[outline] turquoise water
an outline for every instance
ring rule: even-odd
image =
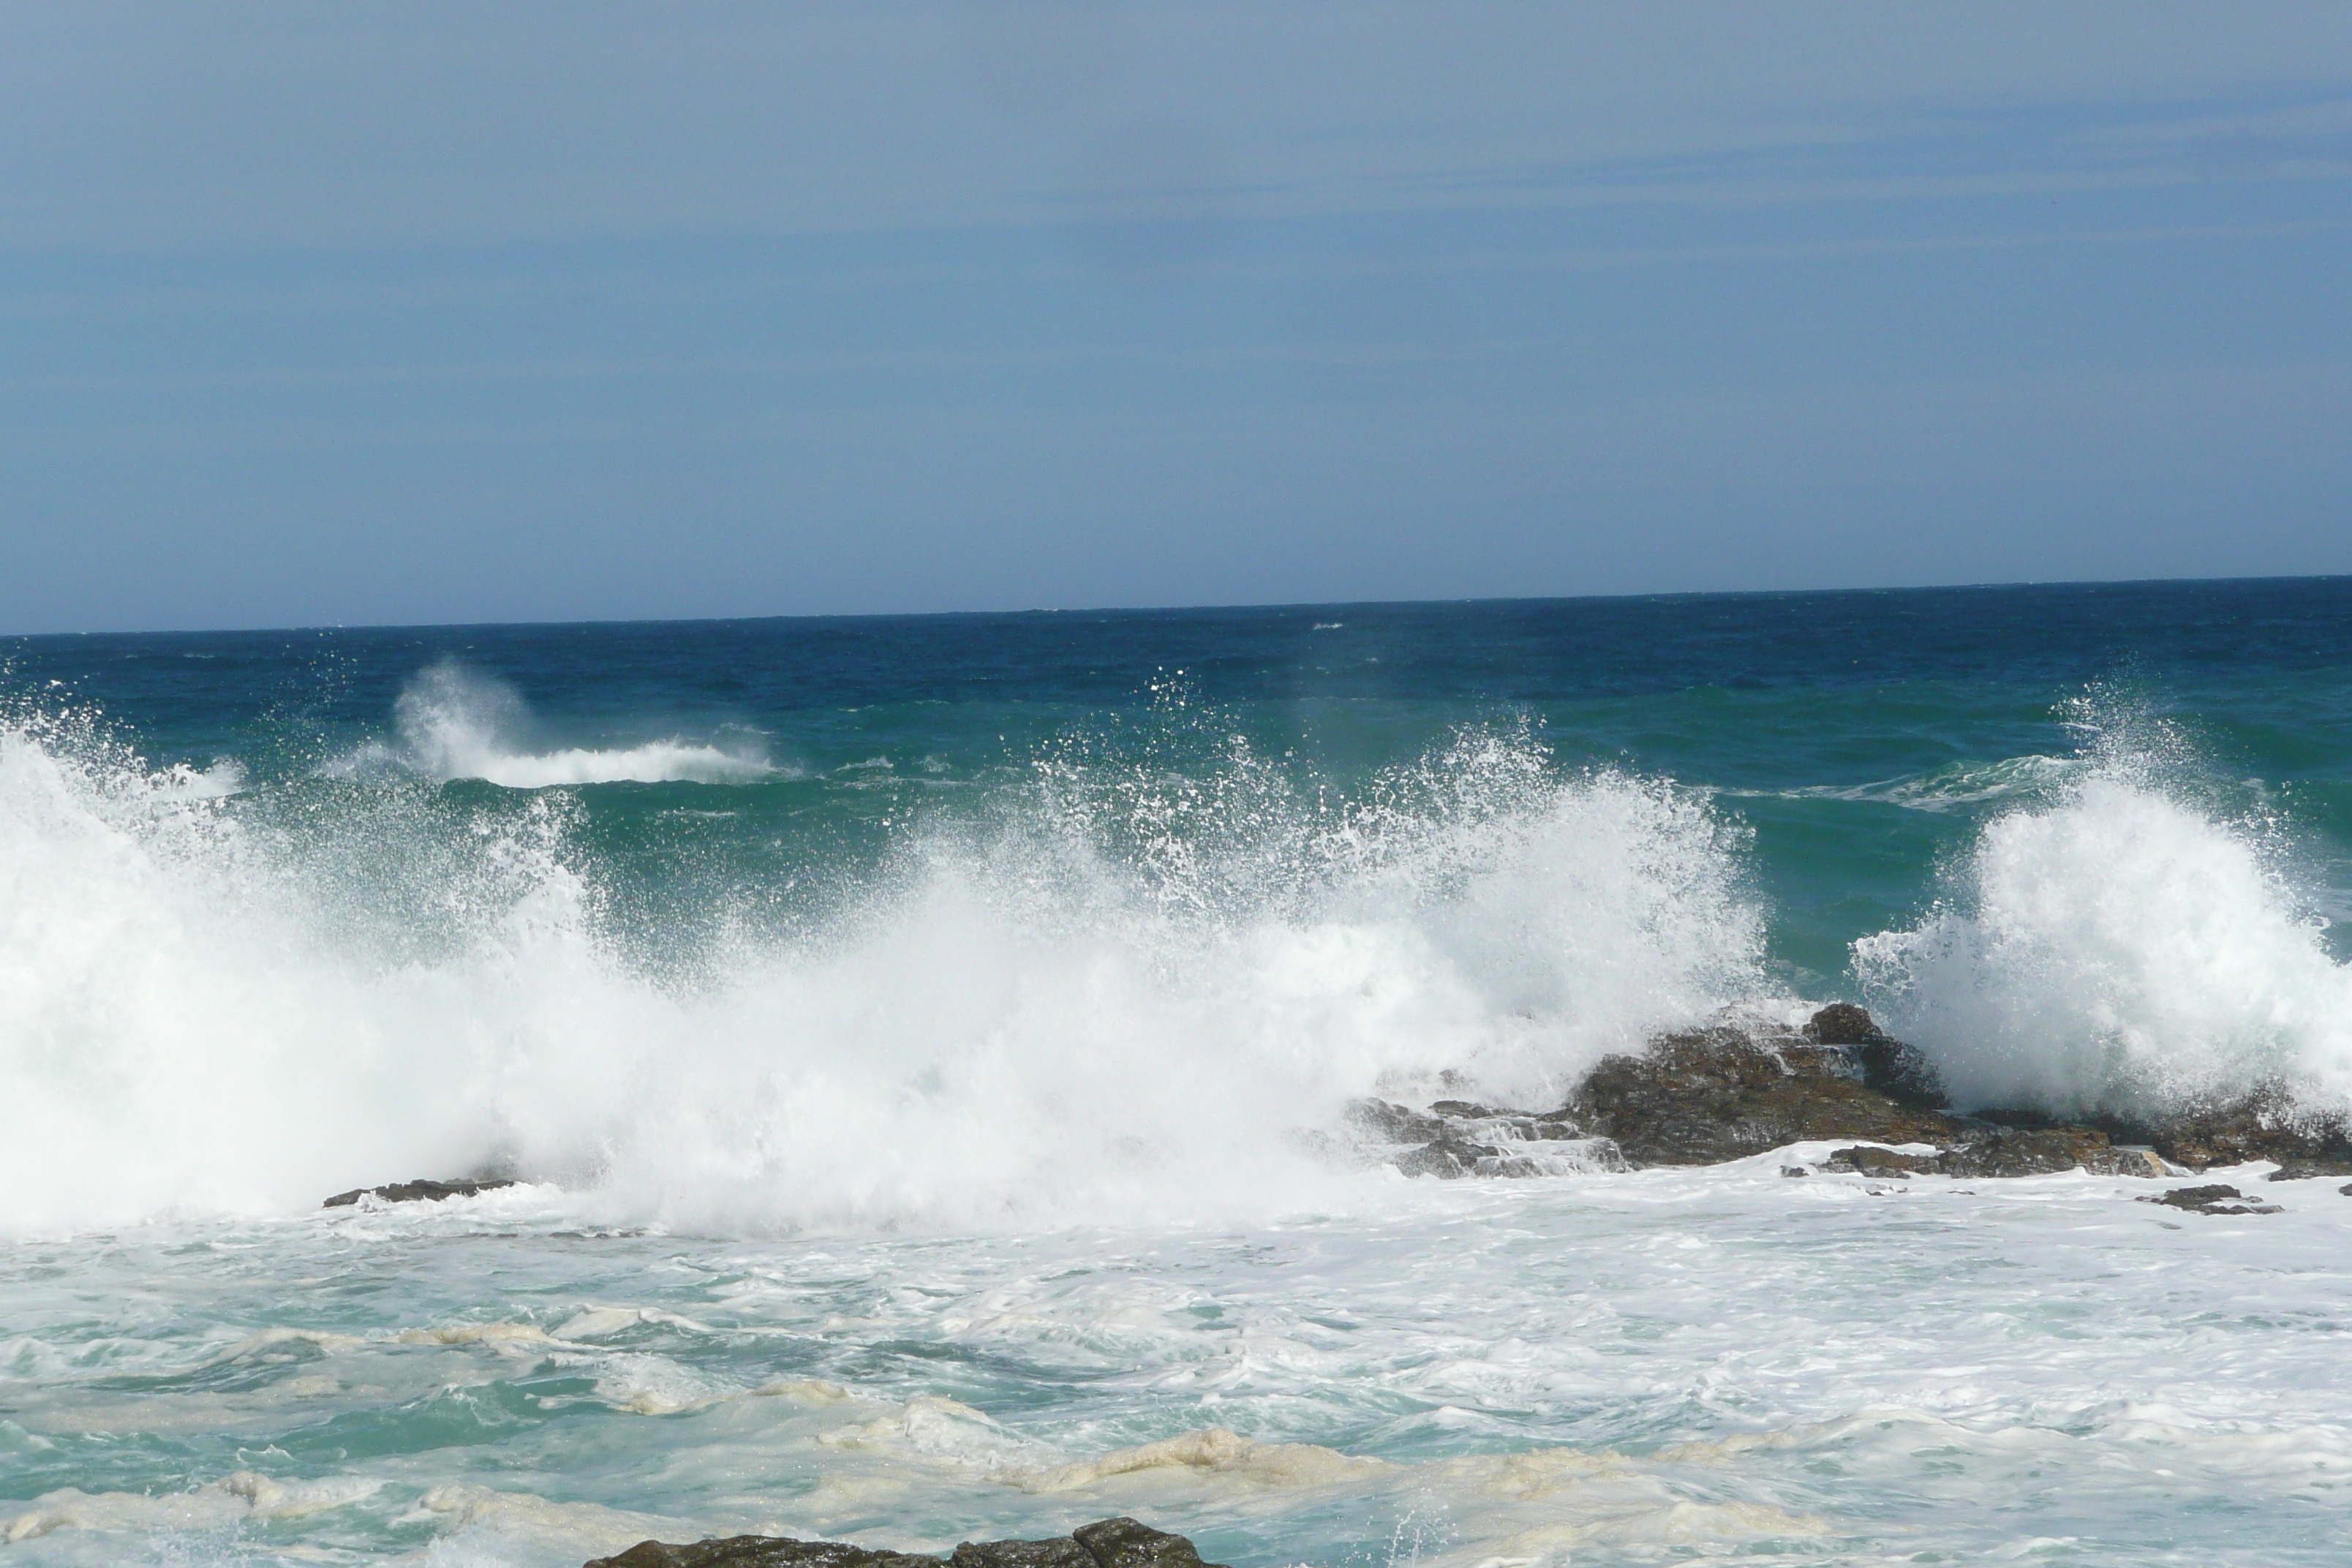
[[[1754,1168],[1414,1184],[1334,1142],[1348,1097],[1473,1092],[1532,1105],[1658,1027],[1859,996],[1932,1054],[1964,1101],[2124,1110],[2283,1077],[2315,1104],[2352,1091],[2352,581],[2307,581],[1255,610],[30,638],[0,644],[0,1516],[22,1561],[568,1563],[646,1535],[770,1527],[926,1548],[1126,1511],[1192,1532],[1234,1563],[1449,1562],[2341,1561],[2347,1201],[2325,1184],[2281,1184],[2283,1215],[2164,1222],[2124,1178],[1894,1185]],[[430,1208],[318,1210],[324,1194],[367,1183],[479,1172],[525,1184]]]

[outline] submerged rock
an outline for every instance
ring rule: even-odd
[[[518,1184],[509,1179],[460,1180],[448,1182],[418,1179],[408,1182],[348,1191],[325,1199],[322,1207],[352,1206],[363,1196],[373,1196],[389,1203],[439,1201],[457,1196],[469,1196]]]
[[[749,1535],[677,1545],[646,1541],[614,1556],[591,1561],[584,1568],[940,1568],[943,1561],[952,1568],[1211,1568],[1186,1537],[1155,1530],[1123,1516],[1082,1527],[1067,1537],[960,1544],[948,1558],[856,1547],[846,1543]]]
[[[1597,1065],[1563,1109],[1589,1131],[1611,1138],[1637,1166],[1708,1164],[1745,1157],[1797,1142],[1849,1138],[1875,1144],[1958,1142],[1962,1124],[1949,1114],[1931,1065],[1916,1050],[1885,1037],[1859,1006],[1842,1005],[1822,1010],[1801,1033],[1758,1036],[1729,1026],[1664,1036],[1639,1056],[1612,1056]]]
[[[2218,1215],[2273,1214],[2282,1212],[2280,1206],[2248,1203],[2236,1187],[2225,1184],[2215,1184],[2173,1189],[2164,1194],[2142,1197],[2137,1201],[2158,1204],[2200,1214]]]
[[[1442,1116],[1413,1111],[1406,1107],[1379,1099],[1366,1098],[1350,1102],[1347,1111],[1348,1121],[1358,1130],[1390,1143],[1420,1142],[1444,1137],[1448,1126]]]
[[[1969,1142],[1928,1154],[1913,1154],[1869,1145],[1833,1150],[1823,1168],[1878,1177],[1906,1178],[1914,1173],[1971,1178],[2002,1178],[2060,1173],[2080,1169],[2093,1173],[2157,1177],[2171,1173],[2147,1151],[2115,1147],[2104,1132],[2090,1128],[2064,1126],[2041,1129],[1982,1129]]]
[[[1443,1134],[1427,1144],[1395,1157],[1391,1163],[1409,1177],[1433,1176],[1442,1179],[1456,1179],[1475,1174],[1481,1159],[1500,1157],[1501,1152],[1497,1147],[1473,1143]]]
[[[1858,1173],[1867,1176],[1907,1179],[1916,1170],[1934,1171],[1937,1155],[1915,1155],[1880,1147],[1865,1145],[1838,1149],[1832,1152],[1823,1163],[1823,1168],[1831,1172]]]
[[[2272,1182],[2293,1181],[2352,1175],[2352,1162],[2338,1160],[2289,1161],[2264,1178]]]
[[[2168,1174],[2161,1163],[2142,1151],[2116,1148],[2105,1132],[2080,1126],[2065,1125],[2039,1129],[1999,1129],[1937,1156],[1941,1173],[1964,1177],[2005,1177],[2053,1173],[2079,1169],[2094,1173],[2154,1177]]]
[[[1513,1178],[1628,1168],[1613,1143],[1589,1136],[1563,1111],[1538,1113],[1500,1109],[1450,1099],[1434,1102],[1426,1113],[1379,1099],[1352,1101],[1347,1118],[1360,1138],[1376,1143],[1417,1145],[1381,1157],[1408,1176],[1450,1180],[1468,1177]]]
[[[585,1568],[939,1568],[940,1558],[859,1548],[837,1542],[803,1542],[790,1538],[748,1535],[677,1545],[646,1541],[612,1557],[592,1561]]]

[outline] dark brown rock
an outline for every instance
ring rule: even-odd
[[[1447,1129],[1445,1121],[1440,1116],[1416,1112],[1402,1105],[1369,1097],[1351,1101],[1345,1111],[1348,1121],[1362,1132],[1391,1143],[1422,1142],[1444,1136]]]
[[[1817,1043],[1832,1046],[1861,1045],[1883,1040],[1886,1037],[1866,1010],[1852,1003],[1836,1003],[1816,1012],[1806,1026],[1805,1033]]]
[[[2352,1175],[2352,1163],[2339,1160],[2290,1161],[2265,1177],[2269,1182],[2279,1182]]]
[[[2315,1113],[2299,1107],[2290,1089],[2274,1083],[2236,1100],[2194,1107],[2162,1120],[2152,1130],[2148,1141],[2161,1156],[2194,1171],[2269,1159],[2282,1163],[2352,1163],[2352,1133],[2340,1115]]]
[[[2278,1206],[2247,1203],[2240,1190],[2226,1184],[2215,1184],[2173,1189],[2163,1194],[2141,1198],[2137,1201],[2158,1204],[2195,1213],[2217,1215],[2275,1214],[2283,1211]]]
[[[442,1181],[417,1179],[410,1182],[364,1189],[356,1189],[333,1195],[324,1201],[322,1207],[352,1206],[363,1196],[372,1195],[387,1202],[441,1201],[453,1196],[472,1196],[480,1193],[516,1185],[515,1181],[503,1179]]]
[[[1801,1035],[1755,1037],[1737,1028],[1719,1027],[1665,1036],[1639,1056],[1611,1056],[1597,1066],[1563,1109],[1591,1134],[1613,1139],[1632,1163],[1645,1165],[1707,1164],[1739,1158],[1800,1141],[1844,1138],[1876,1145],[1908,1142],[1954,1143],[1962,1125],[1938,1110],[1906,1102],[1865,1079],[1865,1067],[1852,1046],[1824,1045]],[[1916,1054],[1901,1047],[1885,1059],[1908,1067]]]
[[[2095,1174],[2157,1175],[2164,1173],[2143,1154],[2116,1149],[2105,1132],[2074,1125],[2032,1130],[2000,1129],[1937,1156],[1937,1169],[1948,1175],[1974,1178],[2000,1178],[2059,1173],[2080,1168]]]
[[[838,1542],[800,1541],[793,1538],[747,1535],[684,1544],[643,1542],[613,1557],[591,1561],[585,1568],[940,1568],[940,1558],[866,1549]]]
[[[1072,1537],[960,1543],[950,1558],[950,1568],[1099,1568],[1094,1554]]]
[[[1481,1160],[1502,1158],[1504,1150],[1497,1146],[1474,1143],[1450,1137],[1440,1137],[1423,1147],[1396,1157],[1391,1163],[1407,1176],[1433,1176],[1446,1181],[1477,1174]]]
[[[1906,1178],[1916,1170],[1937,1173],[1938,1154],[1912,1155],[1875,1146],[1859,1146],[1834,1150],[1823,1163],[1823,1168],[1834,1172],[1853,1173],[1874,1177]]]
[[[1082,1527],[1068,1537],[960,1544],[945,1562],[945,1568],[1209,1568],[1188,1538],[1155,1530],[1123,1516]],[[614,1556],[591,1561],[584,1568],[944,1568],[941,1557],[863,1548],[840,1542],[800,1541],[793,1538],[747,1535],[684,1544],[643,1542]]]
[[[1878,1177],[1906,1177],[1916,1173],[1972,1178],[2005,1178],[2083,1169],[2097,1174],[2161,1175],[2167,1173],[2143,1152],[2114,1148],[2104,1132],[2089,1128],[2062,1126],[2033,1130],[1996,1129],[1980,1131],[1970,1142],[1930,1154],[1907,1154],[1885,1148],[1861,1146],[1833,1151],[1824,1162],[1824,1169]]]
[[[1073,1532],[1075,1540],[1088,1551],[1101,1568],[1206,1568],[1192,1543],[1182,1536],[1153,1530],[1129,1518],[1120,1517],[1085,1526]]]

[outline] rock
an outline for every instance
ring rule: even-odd
[[[2101,1131],[2080,1127],[2062,1126],[2043,1129],[1984,1129],[1968,1142],[1930,1154],[1907,1154],[1882,1147],[1862,1146],[1834,1150],[1824,1163],[1825,1169],[1878,1177],[1902,1178],[1916,1173],[1977,1179],[2017,1177],[2083,1169],[2095,1174],[2164,1175],[2162,1164],[2144,1152],[2115,1148]]]
[[[1182,1536],[1154,1530],[1122,1516],[1083,1527],[1072,1532],[1075,1540],[1091,1553],[1101,1568],[1206,1568],[1192,1543]]]
[[[1818,1043],[1829,1046],[1862,1045],[1878,1042],[1886,1037],[1867,1011],[1855,1004],[1837,1003],[1824,1007],[1814,1014],[1805,1027],[1805,1033]]]
[[[372,1195],[386,1202],[441,1201],[453,1196],[469,1196],[518,1184],[509,1179],[440,1181],[418,1179],[410,1182],[349,1191],[325,1199],[322,1207],[352,1206],[363,1196]]]
[[[2000,1129],[1937,1156],[1937,1170],[1948,1175],[1974,1178],[1994,1178],[2051,1173],[2081,1169],[2095,1174],[2163,1175],[2144,1155],[2116,1149],[2102,1131],[2076,1126],[2060,1126],[2042,1129]]]
[[[1404,1106],[1372,1098],[1351,1100],[1345,1114],[1351,1126],[1390,1143],[1421,1142],[1442,1137],[1446,1133],[1446,1122],[1442,1117],[1415,1112]]]
[[[2147,1141],[2162,1157],[2194,1171],[2266,1159],[2282,1163],[2345,1163],[2352,1167],[2352,1132],[2341,1114],[2314,1113],[2298,1105],[2289,1087],[2273,1082],[2235,1100],[2197,1107],[2166,1118],[2152,1128]]]
[[[1396,1157],[1391,1163],[1408,1177],[1433,1176],[1444,1181],[1477,1174],[1478,1163],[1484,1159],[1500,1158],[1503,1151],[1493,1146],[1472,1143],[1444,1135],[1423,1147]]]
[[[2273,1214],[2282,1212],[2280,1206],[2245,1203],[2243,1195],[2232,1185],[2216,1184],[2172,1189],[2165,1194],[2143,1197],[2136,1201],[2159,1204],[2196,1213],[2217,1215]]]
[[[1129,1518],[1115,1518],[1082,1527],[1068,1537],[960,1544],[944,1562],[951,1568],[1208,1568],[1189,1539],[1147,1527]],[[584,1568],[942,1568],[941,1557],[862,1548],[840,1542],[800,1541],[793,1538],[748,1535],[684,1544],[644,1542],[616,1555],[590,1562]]]
[[[1351,1101],[1346,1117],[1362,1141],[1418,1146],[1381,1157],[1406,1175],[1450,1180],[1474,1176],[1511,1178],[1628,1168],[1614,1144],[1604,1139],[1589,1138],[1565,1111],[1540,1113],[1498,1109],[1458,1099],[1435,1101],[1426,1113],[1375,1098]]]
[[[1073,1537],[960,1544],[950,1557],[950,1568],[1100,1568],[1095,1556]]]
[[[2352,1175],[2352,1163],[2337,1160],[2320,1161],[2289,1161],[2265,1177],[2270,1182],[2292,1181]]]
[[[585,1568],[940,1568],[940,1558],[865,1549],[837,1542],[800,1541],[792,1538],[747,1535],[679,1545],[646,1541],[613,1557],[591,1561]],[[1087,1568],[1098,1568],[1090,1559]]]
[[[1860,1146],[1834,1150],[1823,1163],[1825,1170],[1859,1173],[1866,1176],[1906,1179],[1916,1169],[1935,1173],[1939,1155],[1915,1156],[1875,1146]]]
[[[1612,1139],[1635,1165],[1714,1164],[1806,1140],[1849,1139],[1875,1145],[1908,1142],[1956,1143],[1963,1125],[1937,1108],[1942,1099],[1924,1058],[1893,1041],[1825,1044],[1804,1034],[1755,1036],[1735,1027],[1716,1027],[1665,1036],[1639,1056],[1612,1056],[1597,1065],[1562,1109],[1588,1132]],[[1843,1036],[1858,1032],[1849,1014],[1832,1017],[1829,1033]],[[1882,1084],[1901,1087],[1902,1096],[1870,1082],[1874,1058]]]

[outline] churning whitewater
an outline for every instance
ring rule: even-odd
[[[2274,1212],[2219,1217],[2135,1203],[2150,1184],[2078,1172],[1994,1182],[1835,1174],[1822,1143],[1705,1168],[1415,1182],[1349,1142],[1360,1100],[1559,1106],[1602,1058],[1725,1020],[1773,1029],[1853,999],[1931,1061],[1957,1105],[2126,1122],[2263,1090],[2323,1118],[2352,1103],[2352,589],[2306,583],[2046,591],[2019,616],[1961,594],[712,626],[24,639],[6,650],[0,725],[0,1529],[23,1562],[570,1563],[651,1535],[772,1528],[920,1550],[1136,1512],[1231,1563],[2034,1560],[2280,1563],[2340,1561],[2352,1446],[2339,1184],[2221,1172]],[[513,1180],[475,1197],[320,1210],[326,1195],[415,1177]]]

